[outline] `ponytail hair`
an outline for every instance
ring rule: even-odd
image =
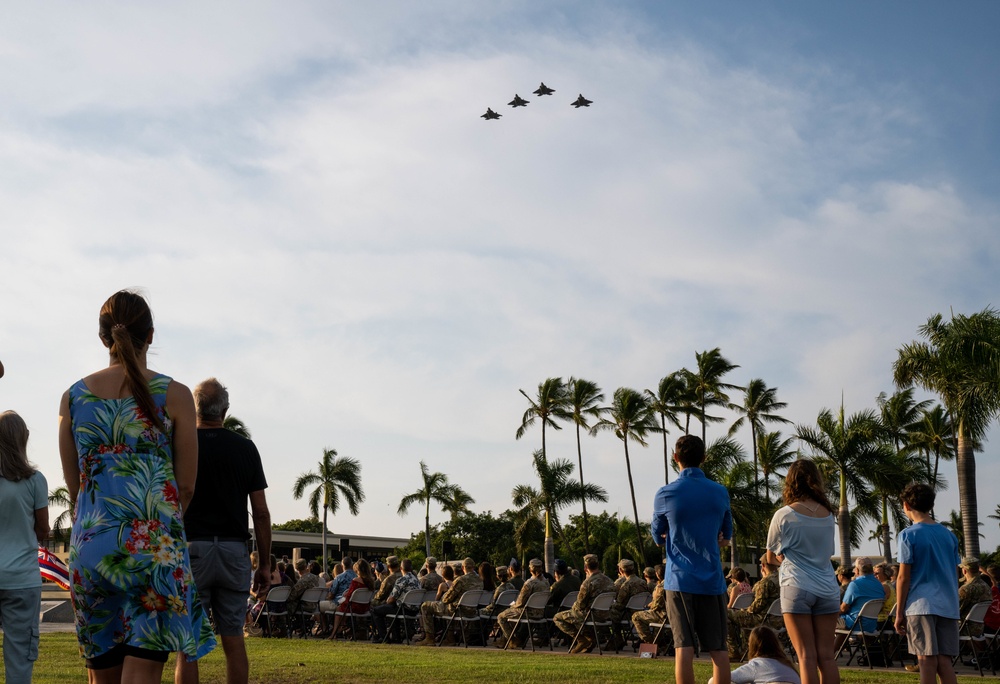
[[[792,464],[786,473],[783,494],[783,498],[786,505],[805,500],[812,500],[826,508],[829,512],[833,514],[833,507],[826,494],[823,479],[819,469],[813,461],[808,459],[800,459]]]
[[[122,387],[128,389],[144,417],[161,433],[166,433],[166,428],[158,412],[146,379],[139,364],[139,352],[146,344],[153,327],[152,314],[146,301],[140,294],[127,290],[122,290],[111,296],[102,307],[99,318],[99,334],[102,341],[109,350],[111,357],[121,363],[125,376]]]
[[[31,477],[35,470],[28,461],[26,449],[29,435],[29,431],[23,418],[13,410],[0,413],[0,478],[15,482]]]

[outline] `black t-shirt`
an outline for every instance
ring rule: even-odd
[[[199,447],[198,472],[194,496],[184,516],[185,530],[188,538],[209,537],[221,537],[248,539],[248,496],[252,492],[266,489],[267,485],[259,453],[253,442],[225,428],[203,428],[197,430]]]

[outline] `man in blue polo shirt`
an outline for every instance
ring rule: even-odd
[[[653,541],[664,547],[665,561],[664,583],[668,620],[672,628],[675,648],[675,679],[678,684],[694,684],[694,634],[698,636],[702,648],[711,654],[714,684],[731,684],[727,643],[727,597],[720,556],[720,546],[728,546],[732,536],[732,521],[728,492],[725,487],[707,479],[700,467],[705,458],[705,448],[701,438],[686,434],[677,441],[673,457],[683,470],[675,481],[661,488],[655,496],[652,529]]]
[[[880,600],[884,602],[887,597],[887,591],[874,575],[873,566],[870,559],[866,557],[857,558],[854,565],[855,577],[848,586],[844,594],[840,608],[841,616],[838,627],[848,629],[852,629],[859,617],[862,607],[871,600]],[[877,618],[863,618],[861,628],[867,632],[875,632],[877,625]],[[846,635],[838,634],[836,646],[838,649]]]

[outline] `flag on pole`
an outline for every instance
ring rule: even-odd
[[[43,547],[38,546],[38,557],[41,575],[43,579],[54,583],[64,590],[70,590],[70,576],[69,569],[63,561]]]

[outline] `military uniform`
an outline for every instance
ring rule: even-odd
[[[579,591],[581,586],[581,579],[571,574],[566,574],[555,582],[550,588],[550,598],[546,610],[546,617],[553,617],[561,608],[563,600],[568,594]]]
[[[612,622],[616,624],[624,617],[626,608],[628,603],[631,598],[639,594],[648,593],[648,588],[645,581],[637,575],[633,574],[622,577],[622,582],[617,584],[616,593],[616,599],[611,609],[610,614]]]
[[[498,615],[498,621],[505,637],[509,639],[516,622],[525,610],[525,606],[530,596],[538,592],[545,592],[549,590],[548,580],[541,576],[532,576],[525,583],[519,593],[515,603]],[[528,618],[536,619],[544,617],[544,610],[533,610],[527,614]]]
[[[442,601],[426,601],[421,606],[421,612],[425,633],[425,641],[429,636],[432,640],[435,632],[434,623],[434,618],[449,615],[455,610],[461,597],[466,591],[475,590],[481,590],[483,585],[480,577],[475,572],[468,572],[455,580],[451,586],[442,597]],[[470,617],[474,615],[477,607],[463,609],[463,616]]]
[[[959,593],[960,606],[959,608],[961,619],[964,620],[971,608],[978,603],[992,601],[991,590],[981,574],[975,579],[960,586]],[[983,629],[983,624],[967,624],[968,634],[974,637],[981,636]]]
[[[667,618],[666,613],[665,590],[661,581],[653,588],[651,604],[648,609],[632,613],[632,622],[642,641],[650,644],[656,634],[650,629],[650,624],[665,622]]]
[[[372,606],[383,604],[391,594],[396,582],[403,575],[398,568],[394,572],[384,579],[371,602]]]
[[[438,588],[444,581],[443,577],[435,571],[429,571],[420,581],[421,588],[426,591],[437,591]]]
[[[614,584],[612,580],[599,571],[587,577],[583,582],[576,601],[571,609],[557,613],[554,617],[554,623],[560,630],[571,638],[574,638],[585,620],[591,605],[596,597],[603,593],[614,591]],[[605,613],[595,613],[594,618],[601,621],[609,619],[609,614]]]
[[[754,584],[752,591],[754,598],[749,607],[744,610],[728,609],[728,643],[731,656],[741,654],[746,648],[743,629],[748,629],[759,625],[774,601],[780,599],[780,589],[777,572],[773,572]],[[782,626],[782,618],[775,616],[768,619],[768,624],[773,627],[778,628]]]

